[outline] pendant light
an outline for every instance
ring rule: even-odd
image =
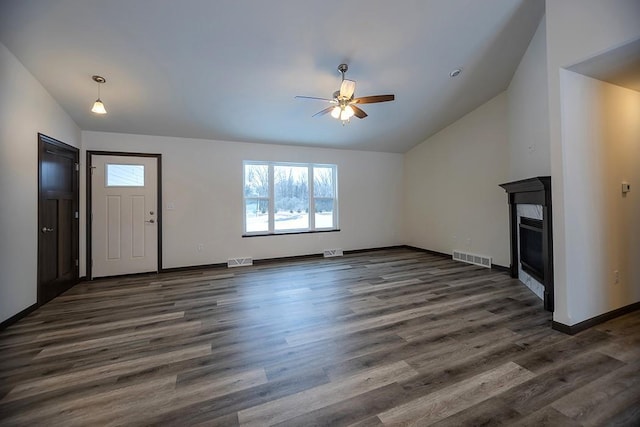
[[[96,101],[95,101],[91,110],[94,113],[102,115],[107,114],[107,112],[103,103],[100,98],[100,85],[106,82],[106,79],[101,76],[95,75],[91,77],[97,84],[98,82],[98,97]]]

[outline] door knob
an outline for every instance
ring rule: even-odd
[[[41,229],[41,231],[44,233],[53,232],[54,230],[54,228],[47,228],[46,226]]]
[[[150,221],[145,221],[145,222],[153,224],[154,222],[155,224],[155,220],[153,219],[148,220]]]

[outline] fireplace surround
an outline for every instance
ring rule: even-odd
[[[551,180],[549,176],[532,178],[499,185],[508,193],[510,217],[511,263],[510,269],[511,277],[518,278],[520,268],[543,285],[543,293],[544,308],[549,311],[554,310],[553,261],[552,215],[551,192]],[[542,212],[541,218],[529,218],[522,216],[519,221],[517,205],[540,205]]]

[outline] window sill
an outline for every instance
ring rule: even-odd
[[[340,229],[329,229],[327,230],[321,230],[303,231],[281,232],[272,233],[258,234],[242,234],[242,238],[262,237],[273,236],[285,236],[289,235],[310,234],[327,233],[336,232],[340,232]]]

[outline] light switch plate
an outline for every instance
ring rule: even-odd
[[[622,182],[622,194],[630,192],[630,184],[626,182]]]

